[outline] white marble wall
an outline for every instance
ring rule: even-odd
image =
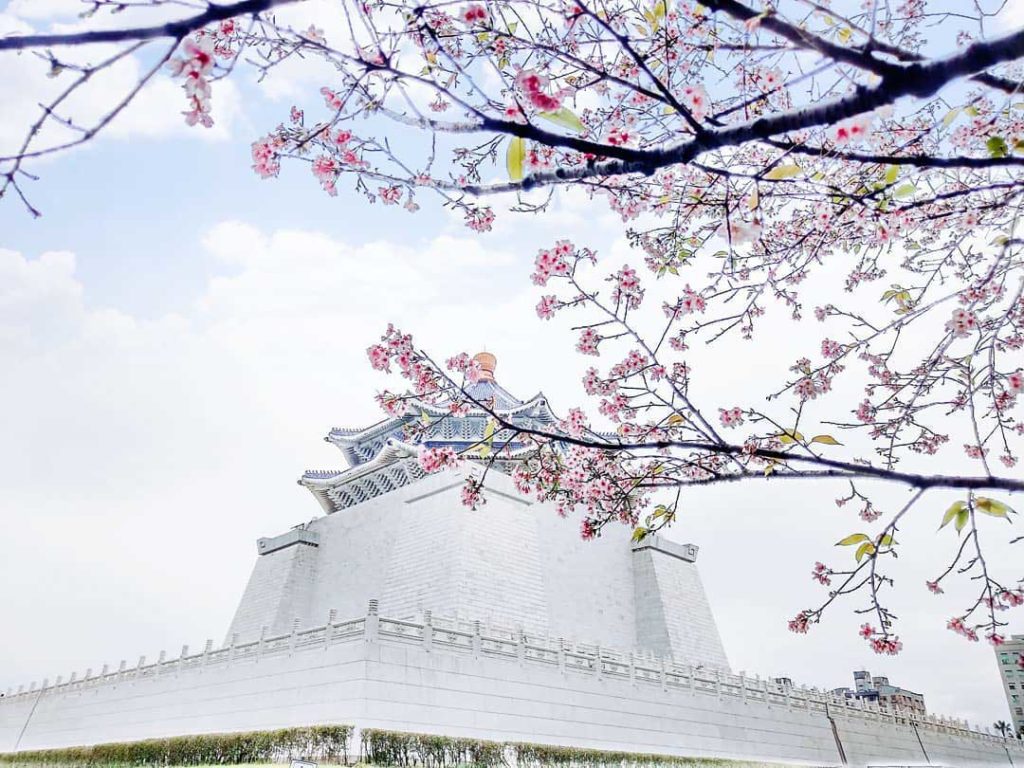
[[[242,641],[258,637],[261,626],[287,630],[296,616],[304,627],[323,623],[332,609],[340,616],[359,615],[370,599],[379,599],[381,614],[413,618],[428,610],[438,615],[455,615],[611,647],[672,652],[678,660],[729,667],[695,565],[657,552],[631,552],[630,531],[624,526],[611,526],[597,541],[585,542],[579,537],[578,520],[560,518],[550,505],[534,504],[517,493],[508,477],[493,472],[487,477],[487,503],[474,512],[460,504],[461,476],[446,471],[312,522],[307,527],[318,538],[318,548],[298,544],[260,556],[227,638],[237,633]],[[657,614],[660,618],[659,642],[637,635],[655,627],[637,617]],[[640,569],[651,576],[636,583],[633,572],[641,560]],[[302,562],[295,561],[294,551],[302,548]]]
[[[614,750],[709,757],[737,757],[825,765],[841,763],[837,735],[849,765],[886,764],[1007,765],[1024,765],[1023,746],[928,720],[915,726],[884,714],[852,708],[842,700],[806,690],[774,688],[761,681],[709,673],[628,654],[608,655],[598,664],[592,652],[558,650],[559,645],[456,630],[440,622],[433,626],[370,617],[189,657],[0,700],[0,751],[54,747],[185,734],[333,723],[499,740],[524,741]]]

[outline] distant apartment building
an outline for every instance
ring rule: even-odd
[[[859,670],[853,672],[854,688],[845,687],[833,689],[833,693],[853,699],[876,703],[882,711],[899,712],[906,714],[925,715],[927,712],[923,695],[891,684],[886,676],[871,676],[867,670]]]
[[[1024,660],[1024,635],[1014,634],[1003,644],[996,647],[995,651],[1007,701],[1010,711],[1015,733],[1020,734],[1024,728]]]

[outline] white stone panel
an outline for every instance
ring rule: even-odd
[[[767,690],[764,682],[720,675],[694,674],[688,667],[652,665],[642,657],[616,656],[596,667],[587,655],[559,653],[552,657],[551,647],[450,632],[375,617],[215,652],[47,691],[0,699],[0,750],[43,748],[196,733],[335,723],[481,738],[689,756],[746,758],[831,765],[840,763],[840,743],[850,765],[887,764],[1011,765],[1024,763],[1024,746],[982,734],[957,732],[928,720],[912,725],[877,712],[862,711],[822,694],[799,690]]]

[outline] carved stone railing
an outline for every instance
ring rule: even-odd
[[[80,676],[74,673],[66,681],[61,677],[8,690],[0,700],[0,707],[35,697],[58,695],[119,683],[153,679],[299,653],[357,641],[419,646],[427,651],[512,660],[522,665],[544,666],[563,674],[586,675],[599,679],[628,681],[633,685],[755,703],[830,716],[902,725],[962,738],[999,742],[1024,755],[1024,745],[970,727],[966,722],[942,717],[881,710],[878,705],[807,687],[781,684],[769,679],[732,674],[716,668],[678,664],[651,654],[623,651],[488,626],[478,622],[432,617],[428,611],[420,621],[379,617],[376,600],[372,600],[367,615],[353,620],[335,621],[333,611],[325,625],[304,629],[294,626],[291,632],[244,643],[232,642],[215,650],[209,640],[201,652],[190,654],[186,645],[175,658],[161,652],[156,662],[148,663],[144,655],[131,667],[124,660],[113,672],[106,666],[96,675],[90,669]]]

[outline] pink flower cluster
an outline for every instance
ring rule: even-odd
[[[399,368],[401,375],[412,383],[415,393],[420,396],[433,395],[440,390],[440,379],[437,371],[413,348],[411,335],[402,333],[391,324],[381,339],[382,343],[370,346],[366,351],[373,369],[390,372],[390,362],[396,362]]]
[[[454,450],[448,446],[438,448],[427,448],[421,449],[418,455],[418,464],[424,472],[433,473],[445,469],[454,468],[458,463],[458,457]]]
[[[690,112],[692,116],[698,120],[702,119],[706,115],[708,106],[708,100],[706,90],[700,85],[688,85],[683,87],[681,97],[681,102]]]
[[[937,581],[926,581],[926,585],[929,591],[934,594],[938,595],[944,593],[944,591]]]
[[[536,311],[539,318],[546,320],[552,318],[559,305],[556,295],[546,295],[542,296],[536,307]]]
[[[213,121],[210,109],[210,99],[211,91],[208,76],[214,67],[215,43],[212,34],[200,32],[188,38],[183,42],[180,55],[171,58],[166,65],[174,77],[185,77],[184,88],[190,109],[184,113],[186,123],[190,126],[199,124],[205,127],[212,127]]]
[[[970,641],[976,642],[980,639],[975,629],[966,626],[966,625],[961,617],[954,617],[947,622],[947,629],[963,636]]]
[[[723,426],[728,427],[741,426],[744,422],[743,411],[739,406],[728,409],[719,409],[720,413],[720,420]]]
[[[831,584],[830,574],[826,565],[820,562],[816,562],[812,574],[813,579],[823,585],[827,586]]]
[[[821,353],[823,357],[830,359],[838,358],[843,353],[843,348],[839,343],[829,339],[824,339],[821,343]]]
[[[788,622],[788,629],[795,633],[804,634],[808,632],[811,615],[808,611],[802,611],[796,615],[793,619]]]
[[[612,292],[612,298],[617,304],[621,303],[631,309],[638,309],[643,299],[644,293],[635,270],[625,264],[614,277],[615,286]]]
[[[482,483],[474,477],[468,477],[463,486],[461,492],[461,503],[474,511],[487,502],[482,493],[483,487]]]
[[[582,410],[578,408],[574,408],[570,410],[567,418],[561,422],[561,428],[568,434],[574,437],[580,437],[588,427],[587,417]]]
[[[552,249],[541,249],[535,260],[535,270],[531,277],[533,283],[543,287],[551,277],[564,277],[569,275],[570,271],[569,257],[573,254],[574,249],[572,243],[566,240],[559,240]]]
[[[551,94],[547,93],[548,78],[533,70],[521,70],[516,77],[516,84],[520,91],[529,103],[537,110],[543,112],[550,112],[557,111],[561,106],[564,97],[562,92]]]
[[[471,26],[476,24],[485,25],[489,18],[487,10],[482,4],[475,3],[467,6],[463,11],[462,16],[463,20],[466,24]]]
[[[833,141],[837,144],[843,144],[866,140],[870,134],[873,118],[873,113],[850,118],[835,125],[833,129]]]
[[[952,332],[954,337],[965,337],[977,327],[977,320],[974,314],[967,309],[957,308],[952,314],[951,319],[947,322],[945,327]]]
[[[873,650],[876,654],[897,655],[902,649],[902,642],[896,637],[891,637],[874,629],[870,624],[866,623],[861,626],[859,633],[861,637],[867,639]]]
[[[601,340],[600,335],[592,328],[585,328],[581,333],[575,349],[582,354],[597,356],[600,354],[598,350],[598,345]]]
[[[489,207],[477,208],[468,208],[465,213],[465,225],[472,230],[478,232],[487,232],[491,231],[495,216],[492,209]]]
[[[276,177],[280,170],[280,157],[279,153],[285,142],[281,137],[274,133],[252,143],[251,152],[253,162],[252,169],[262,178]]]
[[[462,374],[468,383],[473,384],[479,381],[483,371],[479,362],[471,357],[467,353],[463,352],[446,360],[446,365],[448,369],[454,372]]]

